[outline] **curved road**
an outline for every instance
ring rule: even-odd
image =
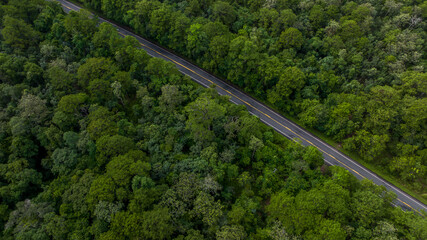
[[[223,81],[191,63],[156,45],[130,31],[123,28],[112,22],[102,18],[98,18],[102,22],[107,22],[116,27],[120,35],[125,36],[129,35],[134,37],[139,41],[141,46],[149,55],[167,60],[173,62],[182,73],[189,76],[195,81],[205,87],[208,87],[214,84],[219,94],[230,96],[230,101],[236,104],[245,105],[250,113],[259,117],[262,122],[272,127],[278,132],[290,139],[300,142],[304,146],[312,145],[319,149],[323,154],[326,163],[343,167],[348,170],[359,179],[367,178],[371,180],[376,184],[385,186],[387,189],[396,193],[397,197],[395,204],[406,210],[412,210],[424,216],[427,211],[427,207],[420,202],[359,164],[334,148],[321,140],[302,128],[241,91],[231,86]],[[55,0],[61,4],[67,13],[72,10],[79,11],[81,7],[64,0]]]

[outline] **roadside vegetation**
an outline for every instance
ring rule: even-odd
[[[405,212],[391,204],[395,198],[394,194],[368,181],[359,181],[344,168],[325,166],[320,152],[312,146],[306,148],[283,137],[248,113],[243,106],[234,105],[211,88],[204,89],[180,73],[173,64],[150,56],[138,47],[138,42],[132,37],[121,38],[113,26],[103,23],[98,28],[96,19],[89,18],[87,12],[65,14],[59,4],[42,0],[11,0],[0,2],[0,137],[0,238],[5,240],[84,239],[118,240],[133,239],[174,239],[178,240],[203,239],[251,239],[268,240],[293,239],[427,239],[427,219],[410,211]]]
[[[253,96],[269,104],[286,115],[295,118],[298,123],[321,132],[323,136],[335,142],[339,148],[355,154],[372,169],[392,178],[394,183],[404,185],[417,193],[417,197],[427,202],[427,144],[426,53],[426,32],[427,2],[422,0],[406,1],[385,0],[371,1],[254,0],[245,1],[235,0],[174,0],[157,1],[141,0],[79,0],[85,5],[120,23],[130,26],[135,32],[177,52],[193,61],[202,67],[228,80]]]

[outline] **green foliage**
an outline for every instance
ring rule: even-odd
[[[114,157],[119,156],[117,155],[125,154],[131,150],[135,149],[134,142],[129,138],[122,136],[118,135],[108,136],[110,135],[105,135],[101,137],[96,141],[97,159],[100,166],[102,166]]]
[[[151,58],[148,62],[145,71],[151,76],[151,80],[149,84],[149,89],[157,93],[160,92],[162,86],[168,83],[173,84],[179,83],[182,77],[182,76],[176,68],[173,63],[164,60],[159,58]]]
[[[98,55],[101,57],[106,57],[111,55],[116,52],[116,50],[120,45],[120,37],[116,30],[112,25],[106,23],[102,23],[99,25],[99,29],[94,35],[92,41],[97,50]]]
[[[33,124],[38,125],[36,124],[41,124],[45,120],[49,113],[47,108],[46,105],[46,101],[41,99],[37,96],[29,94],[24,94],[18,104],[18,110],[20,113],[20,117],[27,120]]]
[[[410,144],[425,148],[424,114],[414,114],[424,110],[425,88],[425,50],[423,46],[426,41],[424,31],[425,24],[422,20],[425,15],[426,4],[421,2],[412,4],[389,1],[379,4],[363,1],[328,4],[311,1],[306,2],[282,0],[276,1],[243,1],[195,0],[176,3],[169,1],[110,1],[92,0],[82,2],[110,17],[133,28],[136,32],[154,40],[184,55],[200,65],[237,85],[247,92],[272,104],[280,110],[295,117],[305,125],[317,129],[365,159],[395,172],[397,168],[391,166],[392,159],[407,158],[395,150],[398,144]],[[100,51],[96,54],[105,57],[120,46],[112,28],[104,24],[95,36],[95,44]],[[425,171],[418,171],[415,178],[401,175],[401,180],[415,188],[420,193],[425,191]],[[162,83],[171,82],[166,75],[161,74],[149,83],[149,89],[159,94]],[[151,75],[164,72],[162,64],[153,59],[148,69]],[[132,60],[125,57],[131,53],[127,50],[115,55],[124,61],[119,64],[129,66]],[[104,79],[91,87],[94,91],[98,87],[106,92],[108,88]],[[79,17],[75,14],[69,19],[83,19],[84,13],[80,13]],[[374,143],[374,149],[368,149],[370,143]],[[378,101],[384,97],[384,102]],[[96,93],[103,96],[107,94]]]
[[[371,161],[382,154],[386,148],[386,144],[389,140],[388,135],[374,135],[370,134],[366,131],[362,130],[357,132],[355,136],[345,140],[344,145],[344,149],[355,150],[366,160]]]
[[[324,163],[324,161],[322,153],[317,149],[313,146],[308,146],[307,148],[306,146],[304,153],[302,157],[304,161],[306,161],[312,169],[315,169],[322,166]]]
[[[82,106],[87,100],[87,95],[83,93],[79,93],[77,94],[69,95],[62,97],[58,104],[57,111],[72,115],[79,115],[80,113],[80,109]]]
[[[86,11],[65,15],[58,4],[41,0],[9,0],[0,3],[2,37],[0,49],[0,239],[321,239],[426,239],[426,219],[391,206],[395,196],[367,181],[359,181],[343,168],[325,166],[320,152],[313,147],[305,148],[283,137],[248,113],[244,107],[230,103],[228,98],[219,96],[213,88],[203,89],[182,75],[172,63],[149,57],[133,37],[120,38],[114,27],[103,22],[98,28]],[[318,128],[374,163],[384,155],[392,155],[392,161],[381,163],[393,173],[423,189],[425,174],[425,75],[420,65],[423,39],[418,21],[419,8],[389,1],[379,5],[352,2],[327,5],[320,2],[270,1],[161,1],[84,0],[85,4],[184,54],[256,95],[297,116],[308,126]],[[386,36],[383,40],[374,30],[380,27]]]
[[[87,10],[82,10],[82,11],[78,13],[76,12],[72,12],[65,17],[64,22],[64,26],[68,32],[72,33],[73,34],[80,35],[88,37],[92,35],[95,32],[96,28],[96,23],[97,25],[96,19],[90,17],[90,12],[86,11]]]
[[[53,208],[47,203],[34,203],[29,200],[17,203],[17,209],[11,213],[10,218],[5,227],[6,231],[13,231],[13,232],[17,239],[26,239],[30,238],[45,239],[49,238],[47,234],[42,229],[42,223],[49,218],[49,214],[53,212]]]
[[[221,21],[223,23],[228,26],[231,26],[234,22],[236,18],[236,13],[234,8],[227,2],[219,1],[215,1],[215,2],[212,7],[212,12],[211,16],[214,21],[217,20]]]
[[[297,29],[291,27],[291,28],[286,29],[285,31],[281,33],[279,42],[280,42],[283,48],[294,48],[298,49],[302,46],[303,42],[303,37],[301,32]]]
[[[110,59],[102,58],[89,58],[84,64],[79,67],[77,75],[78,79],[79,87],[86,88],[91,81],[97,79],[102,79],[109,80],[114,72],[118,71],[117,70],[113,63]]]
[[[246,239],[246,234],[243,227],[238,225],[234,225],[232,226],[223,226],[220,231],[219,230],[216,234],[216,239],[220,240],[231,239],[241,240]]]
[[[150,164],[143,161],[148,159],[144,159],[145,153],[140,151],[132,151],[124,155],[118,156],[114,158],[107,164],[106,168],[107,174],[111,176],[115,183],[119,186],[129,186],[132,178],[136,175],[139,176],[147,176],[150,170]]]
[[[295,67],[288,67],[282,74],[278,82],[273,90],[269,92],[268,96],[268,100],[273,104],[283,99],[295,98],[299,91],[304,87],[305,83],[305,75],[299,68]]]
[[[73,169],[77,163],[77,153],[74,151],[66,148],[62,149],[57,148],[52,154],[52,162],[53,160],[52,168],[52,172],[56,173],[57,174],[66,174],[73,170]]]
[[[56,66],[53,66],[46,71],[47,78],[55,91],[62,97],[61,95],[64,94],[68,94],[72,91],[74,86],[74,82],[73,75],[61,68]]]
[[[168,213],[168,208],[158,208],[151,211],[144,212],[143,214],[131,214],[123,212],[116,214],[112,222],[112,229],[116,230],[121,235],[126,236],[130,238],[153,239],[165,239],[169,238],[172,234],[173,230],[171,223],[170,215]]]
[[[25,50],[31,46],[33,46],[38,42],[36,41],[40,38],[40,34],[24,21],[21,19],[17,19],[10,16],[6,15],[3,21],[3,28],[1,31],[1,33],[4,38],[4,43],[10,45],[18,51],[21,50]]]
[[[191,56],[197,58],[195,57],[202,56],[206,52],[208,43],[208,39],[206,34],[203,30],[202,28],[202,24],[197,23],[191,25],[188,30],[187,40],[187,44],[188,54]]]
[[[192,133],[196,141],[209,141],[214,137],[214,133],[212,132],[213,126],[214,121],[223,117],[225,114],[226,109],[221,105],[219,104],[218,99],[214,99],[208,95],[203,95],[198,98],[193,102],[186,107],[186,111],[190,114],[187,121],[187,127]]]

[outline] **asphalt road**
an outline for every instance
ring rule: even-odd
[[[259,117],[260,120],[288,138],[299,142],[305,146],[313,145],[322,152],[326,163],[343,167],[348,170],[359,179],[367,178],[371,180],[376,184],[385,186],[387,189],[396,193],[397,197],[395,204],[406,210],[412,210],[422,215],[426,214],[419,211],[423,210],[427,212],[427,206],[410,196],[364,167],[302,128],[241,91],[235,88],[191,63],[185,60],[139,36],[105,19],[99,18],[100,22],[107,22],[116,27],[120,35],[125,36],[129,35],[135,37],[140,43],[142,49],[146,50],[149,55],[167,60],[173,62],[182,73],[189,76],[195,81],[205,87],[215,84],[217,92],[222,95],[227,95],[231,97],[230,101],[236,104],[245,105],[250,113]],[[72,3],[64,0],[55,0],[61,3],[66,13],[72,10],[77,11],[82,8]]]

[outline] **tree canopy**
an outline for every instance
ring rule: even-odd
[[[390,0],[374,2],[365,0],[332,2],[308,0],[242,1],[207,0],[152,1],[142,0],[125,1],[79,0],[85,5],[103,13],[114,20],[127,25],[143,36],[159,43],[192,60],[202,67],[226,79],[248,93],[264,101],[288,115],[295,118],[302,124],[320,131],[344,149],[358,155],[362,160],[377,165],[380,171],[421,195],[426,194],[427,178],[426,159],[421,156],[426,147],[426,113],[421,110],[426,96],[426,52],[425,15],[426,3],[422,1],[400,1]],[[406,166],[406,159],[414,159],[412,166],[417,165],[417,174],[413,175],[395,164],[400,161]],[[418,149],[410,153],[399,151],[399,146],[408,144]],[[415,116],[409,114],[414,112],[417,105],[420,109]]]
[[[106,24],[97,25],[85,10],[65,15],[58,3],[41,0],[0,1],[0,12],[3,16],[0,26],[0,239],[11,239],[335,239],[427,239],[427,219],[393,206],[395,195],[368,181],[359,181],[343,168],[325,165],[321,153],[314,147],[305,147],[282,136],[250,114],[243,106],[234,104],[211,88],[203,88],[181,74],[173,64],[151,57],[139,48],[133,37],[119,38],[114,28]],[[295,113],[312,125],[316,122],[342,140],[344,145],[373,161],[393,145],[397,146],[389,169],[408,181],[417,182],[425,176],[424,121],[420,104],[424,103],[423,81],[426,76],[415,67],[392,80],[392,86],[363,82],[349,82],[332,66],[334,61],[350,62],[355,69],[365,69],[363,62],[368,52],[355,56],[340,48],[335,59],[316,60],[316,56],[298,59],[306,47],[323,51],[324,46],[310,36],[312,27],[329,27],[331,41],[342,41],[362,51],[371,44],[369,39],[333,38],[347,29],[328,23],[327,18],[338,18],[337,5],[349,16],[341,21],[358,23],[361,36],[375,27],[376,6],[351,3],[314,6],[293,1],[262,2],[258,1],[184,1],[179,4],[172,1],[107,1],[87,0],[85,4],[141,31],[154,34],[158,42],[172,43],[191,54],[205,54],[208,66],[218,67],[217,72],[231,75],[238,84],[249,89],[268,86],[271,91],[258,93],[267,98],[275,97],[280,106],[295,106]],[[417,37],[403,31],[389,34],[389,49],[411,49],[399,35]],[[303,42],[297,50],[297,41],[286,47],[279,40],[282,32],[292,27],[302,35],[291,33],[285,37],[302,36]],[[383,16],[400,13],[400,7],[388,1]],[[415,64],[402,56],[397,59],[387,58],[397,71],[399,64]],[[298,25],[301,9],[311,9],[308,20]],[[256,82],[259,66],[267,66],[264,80]],[[241,62],[237,65],[222,50],[227,48]],[[415,30],[418,24],[406,26],[402,15],[395,23]],[[266,13],[258,30],[259,15],[255,14],[261,7]],[[377,72],[346,72],[362,78]],[[321,65],[321,72],[314,73],[308,68],[313,64]],[[409,16],[419,13],[412,9],[401,10]],[[191,32],[173,22],[179,18]],[[169,36],[184,37],[181,41],[172,41]],[[343,92],[331,91],[343,83]],[[377,82],[389,82],[388,76],[384,76]],[[29,31],[17,32],[13,25]],[[194,41],[190,49],[184,49],[189,41]],[[199,40],[206,41],[206,46],[198,45]],[[384,122],[385,115],[394,119]],[[275,33],[275,41],[267,38]],[[282,15],[280,23],[273,20]]]

